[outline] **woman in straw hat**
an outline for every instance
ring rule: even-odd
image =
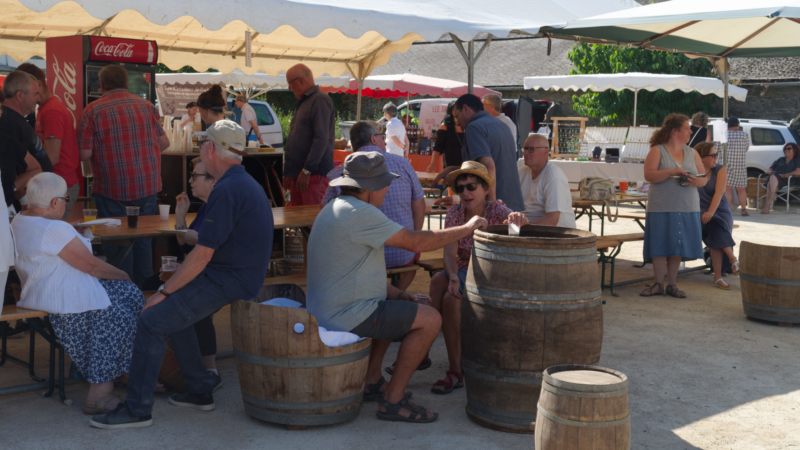
[[[444,270],[435,273],[431,281],[430,289],[431,305],[439,311],[442,316],[442,329],[448,353],[449,365],[445,378],[436,382],[430,391],[439,394],[449,394],[453,389],[464,387],[461,366],[460,315],[466,276],[473,244],[473,237],[470,235],[444,247]],[[514,213],[500,201],[487,201],[487,197],[495,182],[484,165],[474,161],[467,161],[462,164],[460,169],[452,172],[446,177],[446,184],[460,196],[461,203],[453,205],[448,212],[445,221],[445,228],[460,226],[468,222],[473,216],[484,217],[490,225],[504,224],[510,218],[512,222],[521,225],[528,224],[525,216],[519,213]]]

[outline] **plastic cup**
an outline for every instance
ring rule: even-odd
[[[628,190],[628,182],[626,181],[620,181],[619,184],[620,191],[624,192]]]
[[[126,209],[127,218],[128,224],[128,228],[138,228],[138,220],[140,208],[135,206],[127,206]]]
[[[509,223],[508,226],[508,235],[511,236],[519,236],[520,232],[520,227],[517,225]]]
[[[173,256],[162,256],[162,279],[165,283],[168,281],[178,268],[177,257]]]
[[[170,205],[159,205],[160,218],[163,222],[164,221],[169,219],[170,209]]]
[[[98,219],[97,218],[97,210],[95,209],[84,209],[83,212],[83,221],[86,222],[90,221]],[[91,230],[94,234],[95,230],[95,226],[91,226]]]

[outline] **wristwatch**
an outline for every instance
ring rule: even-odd
[[[311,172],[309,170],[305,169],[302,170],[303,174],[307,175],[311,175]]]
[[[157,293],[158,292],[161,293],[164,297],[168,297],[172,294],[170,293],[168,293],[165,289],[165,284],[162,284],[158,289]]]

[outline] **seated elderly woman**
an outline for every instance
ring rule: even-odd
[[[112,394],[113,380],[129,371],[137,319],[144,305],[144,297],[125,272],[93,256],[90,242],[82,237],[70,224],[60,220],[69,200],[66,196],[67,186],[64,179],[53,173],[40,173],[31,179],[27,184],[28,209],[15,217],[11,224],[17,251],[15,266],[22,282],[22,294],[18,307],[47,311],[54,330],[63,347],[90,385],[83,412],[91,416],[113,410],[121,400]]]
[[[445,378],[436,382],[430,391],[439,394],[447,394],[464,386],[461,365],[460,320],[461,306],[474,238],[470,235],[444,247],[444,270],[434,274],[430,286],[431,305],[439,311],[442,317],[442,329],[448,354],[449,366]],[[473,216],[484,217],[490,225],[504,224],[513,212],[500,201],[487,201],[487,196],[495,182],[484,165],[474,161],[467,161],[462,164],[460,169],[452,172],[446,177],[446,184],[460,196],[461,203],[453,205],[446,215],[445,229],[465,225]],[[520,225],[527,224],[527,220],[522,213],[513,213],[516,218],[515,223]]]
[[[702,232],[702,240],[710,250],[714,277],[714,285],[721,289],[727,290],[731,288],[730,284],[722,279],[724,261],[726,257],[732,265],[732,272],[736,275],[739,271],[739,263],[732,250],[735,243],[732,237],[733,221],[731,209],[725,194],[727,178],[726,168],[722,164],[718,164],[718,155],[714,142],[702,142],[694,147],[701,159],[707,178],[706,186],[698,187],[701,214]]]
[[[777,159],[767,171],[768,175],[768,181],[766,185],[767,192],[765,204],[760,214],[768,214],[771,207],[777,197],[777,191],[784,188],[788,185],[788,177],[800,175],[800,147],[794,143],[788,143],[783,147],[784,156]],[[800,186],[800,180],[796,180],[796,186]]]

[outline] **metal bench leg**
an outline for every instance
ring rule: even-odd
[[[41,319],[30,320],[31,326],[45,338],[50,344],[50,351],[48,390],[41,394],[45,397],[51,397],[57,385],[59,396],[63,403],[67,405],[72,404],[72,401],[67,399],[64,391],[65,383],[65,353],[57,338],[53,329],[49,322]],[[56,350],[58,350],[59,361],[58,364],[58,381],[56,381]]]
[[[635,221],[640,227],[643,231],[645,230],[645,226],[641,221],[640,219],[634,219]]]
[[[621,242],[617,247],[609,251],[607,256],[602,250],[598,260],[602,264],[601,277],[601,290],[608,287],[613,297],[617,297],[620,295],[614,291],[615,260],[621,250]],[[605,281],[606,264],[610,264],[610,281],[607,285]]]
[[[4,364],[7,360],[28,368],[29,374],[32,379],[37,382],[42,382],[46,380],[37,376],[34,371],[35,355],[35,331],[31,329],[31,333],[29,345],[29,360],[27,361],[7,354],[7,335],[8,321],[4,322],[0,322],[0,334],[2,334],[2,356],[0,356],[0,366]],[[29,323],[31,319],[26,319]]]

